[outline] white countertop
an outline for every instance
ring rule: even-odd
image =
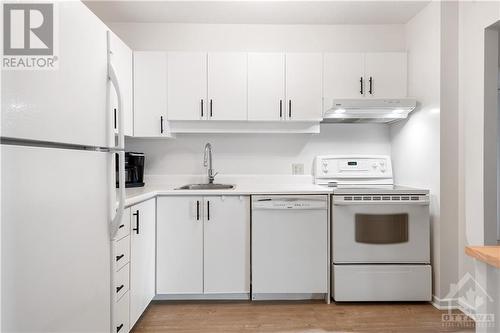
[[[175,184],[169,184],[165,182],[166,179],[146,179],[146,186],[138,188],[130,188],[126,189],[126,197],[125,206],[130,206],[154,197],[164,195],[190,195],[195,196],[218,195],[259,195],[282,194],[290,195],[297,194],[331,194],[333,189],[322,186],[313,184],[308,176],[293,176],[279,179],[283,182],[277,182],[275,177],[273,183],[268,176],[259,176],[257,182],[254,176],[246,176],[239,179],[216,179],[217,183],[231,184],[235,185],[235,188],[222,190],[176,190],[175,188],[188,183],[204,183],[198,179],[186,179],[183,181],[175,180]]]

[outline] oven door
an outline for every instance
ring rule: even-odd
[[[428,196],[404,196],[392,197],[364,196],[360,197],[340,195],[333,195],[332,200],[332,244],[333,260],[335,264],[350,263],[430,263],[430,225]]]

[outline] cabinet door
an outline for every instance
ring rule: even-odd
[[[403,52],[395,52],[391,53],[367,53],[365,59],[366,87],[367,97],[386,98],[399,98],[407,96],[407,54]],[[370,77],[372,80],[371,86],[372,88],[370,94]]]
[[[203,294],[203,228],[202,197],[183,197],[159,197],[157,206],[158,210],[157,241],[157,294]]]
[[[216,120],[247,120],[247,53],[208,53],[208,113],[209,119]]]
[[[63,1],[58,3],[58,16],[59,30],[58,35],[59,55],[58,68],[54,70],[1,70],[1,136],[5,137],[103,147],[112,145],[112,115],[107,104],[107,27],[80,1]]]
[[[322,90],[323,58],[321,53],[291,53],[286,55],[286,79],[287,119],[292,120],[307,121],[319,121],[322,117]]]
[[[110,60],[117,74],[118,79],[123,99],[122,114],[124,118],[124,133],[128,136],[133,136],[133,83],[132,79],[133,57],[132,50],[120,39],[116,36],[113,32],[109,31],[109,36]],[[112,94],[114,102],[112,105],[113,110],[117,107],[116,94]],[[114,126],[116,130],[117,124],[118,119],[115,117]]]
[[[134,52],[134,136],[145,137],[157,137],[165,134],[163,121],[166,121],[167,97],[167,64],[166,53],[160,52]]]
[[[131,236],[130,284],[130,326],[133,326],[144,311],[155,295],[155,265],[156,215],[155,199],[151,199],[132,207]]]
[[[205,217],[204,228],[204,293],[248,293],[250,289],[250,210],[249,197],[231,196],[212,196],[204,198]]]
[[[280,53],[248,53],[248,120],[266,121],[279,120],[284,119],[285,107],[284,92],[285,94],[285,71],[284,54]]]
[[[324,110],[331,108],[333,99],[340,98],[359,98],[364,96],[366,92],[366,84],[364,77],[364,53],[326,53],[324,56],[324,82],[323,86]]]
[[[168,120],[198,120],[207,118],[207,53],[202,53],[172,52],[168,54],[168,68],[167,72],[168,80]]]

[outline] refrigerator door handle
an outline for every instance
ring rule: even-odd
[[[124,120],[122,107],[123,103],[122,96],[116,72],[112,64],[109,62],[108,71],[109,79],[115,88],[117,99],[118,129],[118,145],[114,153],[118,154],[118,171],[119,169],[118,180],[119,187],[118,194],[118,206],[115,215],[111,222],[111,240],[115,237],[120,225],[124,210],[125,200],[125,152],[123,151],[124,147]],[[110,182],[114,184],[116,182]]]

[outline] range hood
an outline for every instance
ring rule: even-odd
[[[411,98],[397,99],[370,99],[337,99],[333,100],[332,107],[325,111],[323,118],[323,123],[390,123],[407,118],[408,114],[416,108],[416,100]]]

